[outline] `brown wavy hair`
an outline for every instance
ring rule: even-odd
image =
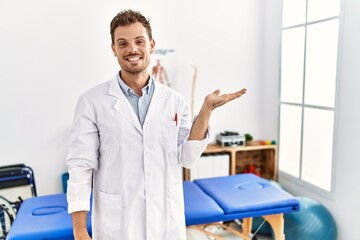
[[[126,26],[134,23],[139,22],[145,27],[150,40],[152,40],[152,30],[150,24],[150,20],[141,14],[140,12],[131,10],[129,9],[125,9],[127,10],[123,10],[116,15],[112,20],[110,26],[110,32],[113,45],[114,43],[114,33],[116,28],[120,26]]]

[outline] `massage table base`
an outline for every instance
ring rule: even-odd
[[[206,227],[211,226],[216,226],[226,230],[240,237],[245,240],[251,240],[254,235],[251,231],[252,229],[252,218],[244,218],[242,224],[242,230],[241,232],[221,222],[217,222],[208,224],[202,224],[186,227],[189,228],[194,229],[203,233],[217,240],[225,240],[225,239],[207,230],[206,231]],[[284,229],[284,225],[283,214],[273,214],[275,215],[262,216],[269,224],[273,231],[275,240],[285,240]]]

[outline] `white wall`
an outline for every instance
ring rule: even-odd
[[[255,137],[262,138],[261,101],[261,92],[263,61],[263,1],[259,0],[226,1],[216,2],[183,0],[176,3],[162,0],[151,1],[141,0],[136,1],[50,0],[0,0],[0,161],[0,165],[24,163],[34,168],[38,195],[57,193],[62,191],[60,176],[66,169],[65,162],[74,108],[78,97],[85,90],[112,77],[120,69],[110,50],[109,22],[116,13],[125,8],[132,8],[141,11],[151,19],[154,37],[159,48],[175,49],[171,71],[175,87],[190,101],[190,89],[193,71],[189,63],[191,61],[198,65],[199,71],[196,105],[198,110],[206,94],[220,87],[224,93],[247,87],[249,92],[241,100],[227,105],[215,112],[211,121],[214,132],[229,130],[252,133]]]
[[[357,219],[360,214],[360,191],[357,185],[360,181],[360,176],[358,172],[360,168],[360,163],[358,155],[358,149],[360,145],[360,96],[359,92],[360,86],[360,48],[359,44],[360,40],[360,1],[356,0],[343,0],[341,21],[342,23],[341,29],[339,57],[340,64],[338,77],[339,85],[337,100],[335,120],[335,136],[334,153],[335,167],[334,171],[335,175],[334,195],[326,198],[318,193],[306,190],[304,186],[298,185],[280,176],[279,181],[284,187],[295,195],[300,196],[308,196],[324,204],[330,211],[334,217],[338,228],[338,239],[354,240],[358,240],[358,221]],[[281,1],[274,0],[267,3],[266,9],[265,32],[268,37],[266,42],[264,71],[268,77],[269,82],[264,83],[264,91],[263,105],[270,108],[262,110],[266,115],[267,123],[264,122],[264,134],[272,135],[275,128],[278,132],[277,124],[278,120],[278,109],[274,109],[279,100],[278,94],[279,88],[279,70],[280,36],[279,23],[281,24],[280,16],[282,5]]]

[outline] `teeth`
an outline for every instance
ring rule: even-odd
[[[136,61],[141,59],[138,57],[132,57],[134,58],[130,58],[127,60],[132,61]]]

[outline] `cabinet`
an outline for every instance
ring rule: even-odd
[[[201,178],[217,177],[224,176],[228,176],[229,174],[230,165],[229,156],[227,153],[205,153],[207,154],[202,154],[202,156],[195,162],[191,168],[191,174],[189,177],[191,182],[192,181]]]
[[[236,174],[249,172],[253,172],[264,178],[273,180],[277,180],[277,145],[259,145],[236,147],[222,147],[216,144],[209,144],[203,154],[220,153],[225,153],[229,154],[229,174],[232,175]],[[183,168],[183,179],[188,182],[190,179],[191,170]]]

